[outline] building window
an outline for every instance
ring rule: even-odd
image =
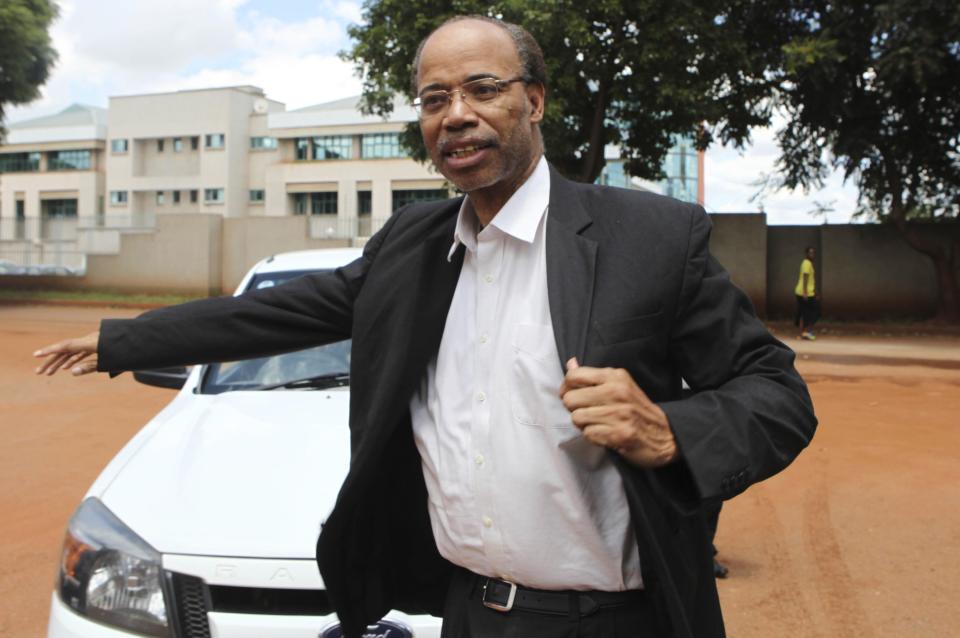
[[[315,215],[326,214],[337,214],[338,210],[338,193],[334,191],[332,192],[302,193],[294,194],[294,213],[298,215],[309,214]]]
[[[406,156],[401,150],[399,137],[399,133],[378,133],[376,134],[363,134],[361,140],[361,157],[365,159],[390,158],[401,158]]]
[[[49,153],[48,158],[48,166],[49,170],[90,170],[92,162],[92,153],[88,150],[79,150],[75,151],[57,151]]]
[[[39,171],[40,159],[41,154],[38,152],[32,152],[28,153],[8,153],[0,154],[0,173],[17,172],[32,172]]]
[[[265,191],[262,189],[253,189],[249,191],[249,199],[251,203],[263,203],[265,199]]]
[[[183,138],[173,138],[173,151],[178,153],[183,151]]]
[[[449,192],[445,189],[416,189],[412,190],[392,190],[393,209],[394,211],[408,204],[423,201],[431,201],[449,198]]]
[[[164,148],[165,140],[161,139],[157,139],[157,152],[160,153],[164,152]]]
[[[338,192],[321,192],[319,193],[311,193],[311,213],[315,215],[322,214],[337,214],[338,210]]]
[[[181,199],[181,195],[180,191],[176,190],[172,192],[172,203],[176,205],[180,203]]]
[[[111,142],[111,152],[117,154],[124,153],[128,152],[128,139],[112,139]]]
[[[266,136],[256,136],[250,138],[250,148],[254,150],[275,150],[278,146],[277,138]]]
[[[191,150],[195,151],[198,150],[199,146],[199,137],[197,136],[192,136],[190,139]]]
[[[689,202],[697,202],[699,175],[699,157],[692,138],[679,136],[673,139],[674,145],[668,152],[662,167],[666,177],[661,183],[665,195]]]
[[[629,177],[625,171],[625,162],[622,160],[612,159],[606,161],[605,165],[596,181],[597,184],[622,188],[631,188]]]
[[[293,211],[295,215],[303,215],[307,213],[309,201],[309,194],[303,193],[298,193],[293,195],[294,199],[294,209]]]
[[[357,195],[358,209],[358,215],[370,215],[372,212],[372,192],[368,190],[364,190],[362,191],[358,191]]]
[[[307,160],[309,156],[309,140],[306,138],[296,138],[295,143],[295,149],[296,147],[295,156],[296,160]]]
[[[155,197],[156,204],[159,206],[164,205],[165,201],[165,195],[163,191],[157,191]]]
[[[190,189],[189,194],[190,203],[197,203],[198,201],[198,190],[191,190]]]
[[[65,218],[77,216],[77,199],[53,199],[51,200],[43,200],[41,203],[41,213],[44,218]]]
[[[110,191],[110,202],[111,206],[123,206],[127,205],[128,201],[128,191]]]
[[[352,136],[321,136],[312,138],[313,150],[312,159],[317,160],[340,159],[349,159],[352,155]]]
[[[210,149],[223,149],[225,146],[225,134],[207,134],[205,137],[205,148]]]
[[[224,188],[209,188],[204,190],[204,199],[205,203],[224,203]]]

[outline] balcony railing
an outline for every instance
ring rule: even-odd
[[[27,239],[27,227],[26,220],[22,218],[0,218],[0,240],[23,240]]]
[[[144,212],[144,213],[71,217],[13,218],[0,218],[0,241],[32,241],[36,240],[55,241],[76,241],[81,231],[108,230],[140,230],[154,228],[156,221],[154,212]]]
[[[55,241],[75,241],[77,237],[78,218],[74,217],[42,217],[40,220],[40,237],[42,240]]]

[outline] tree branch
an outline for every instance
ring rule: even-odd
[[[604,162],[604,128],[610,84],[608,79],[605,77],[600,80],[595,100],[595,105],[590,126],[588,150],[583,162],[581,174],[581,181],[588,183],[594,182],[602,170]]]

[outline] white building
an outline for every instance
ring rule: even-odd
[[[87,254],[116,254],[122,234],[151,232],[159,215],[211,213],[228,218],[309,216],[309,238],[362,241],[376,231],[395,209],[411,201],[449,197],[453,190],[431,166],[414,161],[401,150],[399,136],[406,124],[417,120],[416,112],[400,97],[389,120],[361,113],[358,96],[292,111],[251,85],[152,94],[110,97],[108,110],[75,104],[58,114],[9,125],[8,137],[0,148],[0,258],[20,264],[52,263],[82,269]],[[608,164],[598,181],[616,186],[658,188],[626,178],[622,163],[608,153]],[[680,165],[686,170],[690,159],[683,157]],[[700,169],[694,179],[703,185]]]
[[[406,123],[417,119],[414,110],[399,99],[390,121],[360,113],[357,97],[287,112],[282,103],[268,99],[258,87],[240,86],[109,98],[109,109],[74,105],[58,114],[9,125],[8,137],[0,148],[0,257],[19,262],[81,264],[83,255],[117,251],[121,232],[141,232],[154,226],[157,214],[214,213],[229,217],[309,215],[311,237],[362,240],[376,230],[395,209],[412,200],[444,198],[451,193],[441,175],[407,157],[400,149],[398,136]]]
[[[63,256],[63,251],[71,252],[77,239],[78,218],[91,220],[104,211],[104,188],[106,172],[104,152],[107,129],[107,111],[101,108],[76,104],[57,114],[17,124],[10,124],[4,145],[0,149],[0,249],[3,253],[23,256],[29,253]]]

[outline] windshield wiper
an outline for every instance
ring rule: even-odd
[[[349,373],[340,372],[314,376],[302,379],[293,380],[280,383],[261,386],[255,389],[261,391],[266,391],[278,389],[324,389],[336,387],[341,387],[349,385],[350,376]]]

